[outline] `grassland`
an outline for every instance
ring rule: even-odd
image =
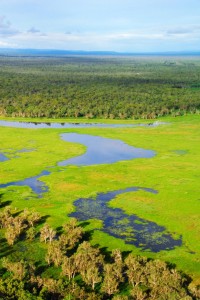
[[[0,182],[5,183],[18,180],[37,175],[43,170],[53,166],[51,175],[41,178],[49,186],[49,191],[40,199],[26,186],[21,187],[13,186],[1,190],[1,201],[11,201],[12,206],[22,210],[26,207],[31,208],[33,207],[47,217],[48,222],[55,228],[60,226],[68,218],[68,214],[74,210],[73,203],[77,198],[95,196],[99,192],[104,192],[112,190],[134,186],[146,187],[156,189],[159,193],[155,195],[142,191],[120,195],[111,202],[110,206],[122,208],[128,214],[133,214],[166,227],[168,231],[174,233],[174,237],[182,235],[183,245],[171,251],[162,251],[158,253],[152,253],[126,244],[121,240],[112,237],[94,228],[102,228],[101,220],[90,220],[84,229],[91,231],[92,243],[109,249],[118,248],[124,251],[130,250],[137,254],[160,259],[176,264],[179,269],[192,276],[200,284],[200,222],[199,213],[200,209],[199,186],[200,157],[199,152],[200,145],[199,140],[200,127],[199,116],[189,116],[163,119],[171,123],[154,128],[148,127],[122,128],[96,128],[74,129],[34,129],[0,128],[1,143],[0,152],[6,152],[11,159],[1,163]],[[66,143],[60,139],[59,134],[64,132],[73,132],[89,134],[116,139],[120,139],[133,146],[156,151],[157,155],[149,159],[138,159],[110,164],[82,167],[69,166],[65,167],[55,167],[57,162],[85,152],[85,147],[78,144]],[[23,251],[19,251],[19,247],[23,247],[23,243],[16,245],[16,252],[8,255],[24,255]],[[42,249],[29,249],[35,255],[41,256]],[[33,150],[29,152],[20,153],[16,151],[24,148]],[[133,121],[117,121],[121,123],[133,123]],[[2,255],[7,253],[1,248]]]

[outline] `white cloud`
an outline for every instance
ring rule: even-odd
[[[26,32],[35,34],[36,33],[40,33],[40,30],[35,28],[36,27],[32,27]]]
[[[0,40],[0,47],[5,48],[12,48],[17,47],[17,44],[5,42]]]
[[[1,13],[5,14],[12,21],[13,25],[3,16],[0,16],[0,37],[3,42],[10,44],[17,44],[22,48],[44,48],[98,50],[133,51],[145,51],[163,49],[170,50],[177,49],[183,49],[190,44],[190,48],[200,49],[200,31],[199,0],[142,0],[138,1],[130,0],[75,0],[71,1],[61,0],[54,1],[42,0],[0,0]]]
[[[7,20],[5,16],[0,16],[0,36],[11,36],[19,33],[19,31],[12,27],[10,21]]]
[[[193,25],[182,26],[171,28],[169,30],[168,29],[166,33],[170,35],[174,35],[187,34],[191,34],[200,33],[200,26],[198,25],[197,25],[191,24]]]
[[[183,26],[182,26],[171,28],[165,31],[165,38],[167,39],[171,39],[182,40],[186,42],[199,39],[198,40],[200,41],[200,26],[192,24],[193,25]],[[200,49],[200,44],[199,47]]]
[[[199,43],[198,40],[200,37],[200,26],[196,25],[193,25],[189,27],[153,28],[145,28],[138,30],[130,30],[114,32],[86,32],[70,31],[61,33],[51,32],[43,33],[38,29],[32,26],[29,30],[22,32],[17,31],[14,35],[10,35],[4,36],[3,42],[12,48],[12,45],[18,45],[18,48],[54,49],[79,50],[102,50],[127,51],[131,52],[140,51],[157,51],[163,47],[162,50],[166,51],[175,50],[177,44],[179,50],[185,50],[184,46],[188,47],[190,41],[194,41],[196,49]],[[8,23],[8,28],[11,28]]]

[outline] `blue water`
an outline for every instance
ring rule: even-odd
[[[61,134],[61,138],[65,141],[82,144],[87,147],[87,151],[82,155],[65,160],[58,163],[58,166],[76,165],[77,166],[86,166],[100,164],[108,164],[124,160],[129,160],[137,158],[150,158],[155,156],[155,152],[151,150],[145,150],[141,148],[137,148],[128,145],[120,140],[106,138],[84,134],[70,133]]]
[[[69,215],[83,221],[91,219],[97,219],[103,221],[103,227],[101,230],[114,237],[122,239],[128,244],[132,244],[144,250],[148,250],[153,252],[157,252],[163,250],[170,250],[182,244],[181,238],[173,239],[172,235],[162,226],[160,226],[153,222],[140,218],[135,215],[127,215],[122,209],[116,208],[112,208],[107,205],[109,201],[116,197],[117,195],[129,192],[136,192],[139,190],[143,190],[152,193],[157,193],[157,191],[149,188],[131,187],[126,189],[97,194],[96,199],[88,198],[81,198],[75,201],[76,212]],[[65,160],[57,163],[58,166],[67,166],[71,165],[82,166],[89,166],[101,164],[108,164],[124,160],[129,160],[139,158],[150,158],[156,155],[155,151],[147,150],[130,146],[119,140],[110,139],[97,136],[73,133],[65,133],[60,135],[64,141],[83,144],[87,147],[86,152],[82,155]],[[29,186],[32,191],[40,198],[49,190],[45,183],[40,180],[41,177],[50,175],[53,170],[54,172],[54,166],[43,171],[38,175],[21,180],[4,184],[0,184],[0,188],[4,188],[12,186]],[[27,152],[26,148],[18,151],[21,152]],[[0,158],[7,159],[3,154]]]
[[[65,123],[37,122],[30,122],[12,121],[8,121],[0,120],[0,126],[6,127],[25,128],[39,128],[37,129],[46,128],[95,128],[93,127],[102,128],[110,128],[129,127],[136,127],[140,126],[151,127],[155,127],[163,124],[167,124],[168,123],[156,121],[151,123],[141,124],[114,124],[94,123]]]
[[[0,184],[0,188],[3,188],[13,186],[29,186],[32,190],[33,192],[37,194],[39,198],[41,198],[43,193],[47,192],[49,190],[45,183],[37,179],[41,178],[40,177],[49,175],[52,172],[45,170],[39,174],[39,175],[27,178],[23,180],[12,182],[7,183],[3,184]]]
[[[87,146],[87,150],[84,154],[77,157],[71,158],[57,163],[58,166],[76,165],[79,166],[88,166],[106,163],[107,164],[123,160],[128,160],[136,158],[149,158],[154,156],[155,152],[150,150],[146,150],[139,148],[132,147],[119,140],[110,139],[97,136],[88,135],[84,134],[70,133],[65,133],[60,135],[63,140],[70,142],[83,144]],[[11,186],[29,186],[35,194],[42,198],[42,194],[48,192],[48,187],[43,182],[38,179],[41,177],[50,175],[54,168],[55,167],[51,167],[51,170],[46,170],[42,171],[39,175],[32,177],[27,178],[19,181],[11,182],[4,184],[0,184],[0,188],[3,188]]]
[[[34,151],[34,149],[30,149],[22,148],[24,149],[17,150],[12,153],[9,151],[10,152],[4,151],[5,153],[0,152],[0,162],[3,162],[14,158],[18,158],[21,157],[16,154],[21,153],[30,152]],[[8,153],[9,153],[13,156],[8,157],[5,155]],[[8,149],[11,150],[13,149]]]
[[[9,160],[9,158],[7,157],[5,157],[7,156],[2,153],[0,153],[0,162],[3,162]]]

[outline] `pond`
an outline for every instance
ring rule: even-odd
[[[180,149],[181,150],[173,150],[172,152],[179,155],[184,155],[188,154],[188,150],[184,150]]]
[[[181,237],[174,239],[171,233],[167,232],[165,227],[157,225],[156,223],[141,218],[136,215],[127,215],[122,209],[109,207],[108,203],[118,195],[129,192],[136,192],[140,190],[155,194],[158,192],[152,189],[139,187],[133,187],[124,189],[112,191],[105,193],[99,193],[96,198],[81,198],[75,201],[74,203],[76,210],[68,216],[77,218],[80,221],[86,221],[92,219],[97,219],[103,221],[103,226],[101,230],[106,233],[117,238],[123,239],[126,244],[131,244],[144,250],[147,250],[153,252],[158,252],[162,250],[171,250],[178,246],[181,246],[182,242]],[[133,200],[134,202],[134,195]]]
[[[4,154],[0,152],[0,162],[3,162],[9,160],[9,158]]]
[[[69,133],[61,134],[61,138],[65,141],[82,144],[87,147],[86,153],[77,157],[75,157],[59,162],[58,161],[58,166],[76,165],[77,166],[86,166],[100,164],[107,164],[116,162],[124,160],[129,160],[137,158],[150,158],[155,156],[155,152],[151,150],[145,150],[141,148],[137,148],[128,145],[120,140],[105,138],[98,136],[94,136],[86,134]]]

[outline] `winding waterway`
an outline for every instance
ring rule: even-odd
[[[156,153],[151,150],[146,150],[139,148],[132,147],[119,140],[110,139],[92,135],[72,133],[65,133],[60,135],[63,140],[69,142],[73,142],[82,144],[87,147],[86,152],[82,155],[62,161],[58,162],[57,165],[60,166],[74,165],[79,166],[88,166],[102,164],[107,164],[116,162],[124,160],[128,160],[136,158],[149,158],[154,157]],[[30,177],[20,181],[10,182],[4,184],[0,184],[0,188],[3,188],[11,186],[29,186],[32,191],[38,194],[38,198],[43,196],[41,195],[49,190],[47,185],[39,179],[44,176],[50,175],[54,167],[52,167],[45,170],[43,170],[38,176]]]
[[[84,221],[92,219],[97,219],[102,221],[103,225],[101,231],[105,232],[112,236],[122,239],[128,244],[132,244],[144,250],[148,250],[154,252],[158,252],[162,250],[171,250],[178,246],[181,246],[182,242],[181,237],[174,239],[171,233],[167,232],[165,226],[160,226],[154,222],[143,219],[135,215],[128,215],[121,209],[108,206],[108,203],[118,195],[129,192],[136,192],[140,190],[156,194],[157,191],[149,188],[137,187],[131,187],[129,188],[112,191],[105,193],[99,193],[95,199],[91,198],[81,198],[75,201],[74,204],[77,210],[69,215],[81,221]]]
[[[182,238],[174,239],[171,233],[167,232],[165,228],[153,222],[145,220],[135,215],[128,215],[122,209],[109,207],[108,203],[118,195],[129,192],[135,192],[142,190],[151,193],[157,193],[157,191],[149,188],[139,187],[130,187],[126,189],[97,194],[96,199],[88,198],[83,198],[77,199],[74,204],[77,210],[69,215],[75,217],[82,222],[90,219],[97,219],[102,221],[103,225],[101,230],[114,237],[122,239],[128,244],[132,244],[144,250],[148,250],[153,252],[157,252],[163,250],[170,250],[182,244]],[[66,142],[79,143],[86,146],[86,152],[79,156],[57,162],[57,165],[63,167],[71,165],[82,166],[89,166],[101,164],[109,164],[125,160],[129,160],[139,158],[151,158],[156,155],[155,151],[136,148],[126,144],[120,140],[110,139],[92,135],[73,133],[64,133],[59,136]],[[14,122],[0,121],[0,126],[13,126],[19,128],[75,128],[98,127],[131,127],[135,125],[89,124],[82,124],[36,123]],[[32,191],[37,194],[39,198],[49,190],[48,186],[39,178],[50,175],[54,169],[53,167],[44,170],[36,176],[30,177],[22,180],[0,184],[0,188],[15,186],[29,186]],[[8,159],[2,152],[0,155],[0,161],[5,161]],[[139,124],[139,126],[156,126],[160,124],[146,124]],[[25,151],[23,148],[21,152]]]
[[[4,188],[12,186],[26,186],[30,187],[31,190],[38,195],[38,198],[41,198],[43,193],[47,192],[49,189],[47,185],[39,179],[41,177],[50,175],[51,173],[50,171],[44,170],[39,175],[27,178],[23,180],[15,181],[3,184],[0,184],[0,188]]]

